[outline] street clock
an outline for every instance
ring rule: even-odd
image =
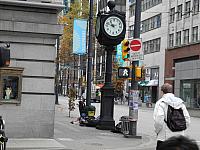
[[[110,16],[105,20],[103,28],[104,29],[106,34],[112,37],[116,37],[120,35],[123,31],[124,27],[123,22],[120,17],[114,16]]]
[[[125,38],[126,30],[125,14],[116,10],[113,10],[114,6],[110,6],[108,5],[111,11],[106,13],[98,13],[96,21],[96,27],[95,31],[96,37],[98,41],[101,45],[110,46],[114,46],[120,44],[123,39]]]

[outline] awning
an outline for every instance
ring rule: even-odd
[[[158,86],[158,80],[150,80],[146,86]]]
[[[144,81],[139,81],[138,84],[140,86],[146,86],[149,82],[150,81],[146,81],[142,80]]]
[[[97,84],[96,87],[96,89],[99,89],[103,87],[105,85],[103,84]]]

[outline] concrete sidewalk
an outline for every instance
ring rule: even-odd
[[[7,150],[95,150],[132,150],[133,148],[136,150],[154,150],[155,139],[147,135],[142,134],[142,139],[124,138],[122,134],[113,133],[109,131],[103,130],[97,130],[96,128],[84,127],[80,127],[79,125],[75,125],[70,123],[71,121],[76,119],[79,115],[78,109],[76,109],[71,113],[71,117],[67,117],[68,115],[68,107],[66,97],[59,97],[59,105],[56,105],[55,110],[55,118],[54,139],[36,138],[9,138],[7,145]],[[116,109],[122,108],[128,106],[116,106]],[[97,109],[96,114],[98,117],[99,113],[99,109]],[[100,107],[100,104],[96,103],[96,107]]]
[[[12,138],[8,140],[7,146],[6,150],[32,150],[30,149],[39,150],[45,150],[49,149],[56,150],[64,150],[65,147],[54,139],[50,139],[36,138],[28,138],[22,139],[24,138],[16,139],[12,139]]]

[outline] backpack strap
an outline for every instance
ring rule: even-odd
[[[161,102],[163,103],[167,106],[167,110],[164,110],[166,109],[162,107],[164,112],[164,122],[167,123],[167,119],[166,121],[167,117],[167,113],[168,107],[169,105],[164,101]]]

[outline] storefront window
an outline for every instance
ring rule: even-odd
[[[181,83],[181,97],[185,102],[187,107],[190,108],[200,108],[200,80],[182,80]]]
[[[16,68],[6,67],[4,68],[0,68],[0,102],[1,104],[6,103],[20,104],[21,102],[21,96],[22,80],[22,76],[23,68]]]
[[[3,82],[2,86],[3,84],[3,98],[4,100],[17,99],[18,95],[18,87],[19,77],[13,76],[6,76],[2,77]]]

